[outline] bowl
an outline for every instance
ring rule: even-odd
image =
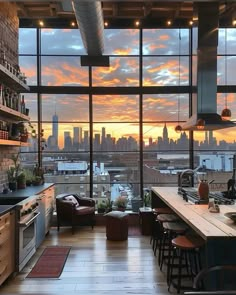
[[[223,215],[229,218],[235,222],[236,222],[236,212],[228,212]]]

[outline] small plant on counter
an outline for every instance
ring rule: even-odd
[[[22,171],[18,174],[17,179],[17,188],[20,189],[25,189],[26,185],[26,176],[24,172]]]
[[[20,172],[19,154],[19,153],[17,154],[12,156],[11,159],[13,161],[13,165],[8,168],[7,172],[9,187],[9,189],[13,191],[17,189],[17,179]]]
[[[151,203],[151,197],[149,192],[147,192],[144,194],[143,201],[143,206],[145,207],[149,207]]]
[[[97,207],[98,213],[105,213],[106,209],[106,205],[105,200],[101,200],[103,201],[98,201]]]

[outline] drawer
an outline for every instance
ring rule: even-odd
[[[11,241],[9,237],[8,239],[7,239],[2,243],[0,245],[0,260],[4,259],[5,257],[10,255],[11,251]]]
[[[5,215],[0,216],[0,230],[3,226],[4,227],[5,224],[10,223],[11,215],[10,211],[9,213],[3,214]]]
[[[9,240],[10,234],[10,222],[6,224],[3,225],[5,226],[0,227],[0,245],[4,243],[8,238]]]
[[[9,256],[4,257],[6,258],[0,259],[0,284],[2,284],[8,277],[12,272],[11,259],[9,262]]]

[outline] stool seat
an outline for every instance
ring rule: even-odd
[[[174,222],[180,220],[180,218],[175,214],[161,214],[157,215],[157,220],[160,222]]]
[[[163,222],[163,224],[162,225],[165,230],[167,230],[175,232],[177,234],[183,233],[187,231],[189,229],[188,225],[183,222]]]
[[[159,207],[157,208],[153,208],[153,213],[156,214],[172,214],[173,212],[173,210],[171,208],[167,207]]]
[[[193,236],[179,236],[173,239],[172,240],[172,245],[175,247],[186,250],[196,249],[202,247],[204,243],[204,241],[202,238]]]

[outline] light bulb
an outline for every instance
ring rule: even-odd
[[[205,120],[200,118],[199,120],[198,118],[197,125],[198,126],[196,126],[198,130],[203,130],[205,127]]]
[[[177,133],[181,133],[182,129],[182,126],[181,125],[177,125],[175,128],[175,132]]]
[[[221,116],[222,120],[229,120],[231,117],[231,110],[226,107],[222,110]]]

